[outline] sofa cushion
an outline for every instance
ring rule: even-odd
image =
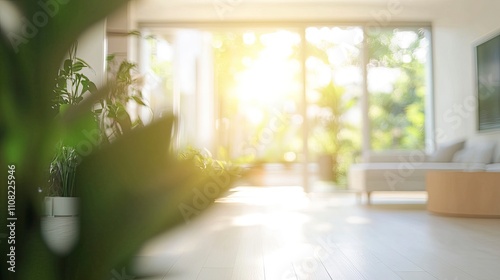
[[[428,157],[427,161],[430,162],[451,162],[455,153],[460,150],[463,149],[465,141],[463,140],[456,140],[454,141],[446,142],[439,145],[438,146],[437,150],[432,155]]]
[[[500,140],[496,140],[495,153],[493,161],[493,163],[500,163]]]
[[[493,161],[495,163],[500,163],[500,146],[497,145],[496,148],[496,154]]]
[[[495,147],[495,143],[491,141],[481,141],[473,145],[468,145],[463,149],[455,153],[452,160],[453,162],[470,163],[477,163],[488,164],[492,162],[494,154]]]
[[[486,167],[486,171],[489,172],[500,172],[500,163],[495,163],[493,164],[488,164]]]

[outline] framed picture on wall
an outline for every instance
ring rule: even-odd
[[[500,34],[498,34],[488,38],[475,46],[477,95],[478,103],[477,118],[479,131],[484,131],[500,129]]]

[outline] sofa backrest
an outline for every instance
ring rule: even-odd
[[[426,161],[426,155],[424,151],[418,150],[393,150],[391,151],[372,151],[368,153],[365,162],[377,163],[388,162],[422,162]]]
[[[433,154],[427,156],[424,151],[418,150],[404,150],[382,151],[370,151],[364,158],[364,162],[370,163],[399,162],[421,162],[425,161],[434,162],[453,162],[490,164],[491,163],[500,163],[500,137],[497,135],[482,135],[463,140],[450,141],[446,143],[441,143]]]

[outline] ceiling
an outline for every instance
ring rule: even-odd
[[[138,22],[177,21],[217,21],[224,20],[228,21],[249,20],[312,20],[367,21],[375,19],[378,15],[390,13],[390,21],[431,21],[446,11],[446,7],[470,0],[168,0],[135,0],[135,15]]]
[[[168,4],[211,4],[219,2],[220,3],[234,4],[234,5],[247,3],[248,4],[258,3],[261,4],[273,4],[277,3],[288,4],[295,3],[311,5],[318,4],[331,4],[336,5],[340,4],[357,5],[367,5],[380,4],[387,5],[392,2],[393,3],[400,3],[405,5],[412,4],[420,4],[433,5],[439,3],[446,3],[457,2],[453,0],[167,0],[169,1],[161,0],[139,0],[139,2],[143,2],[149,4],[157,4],[161,5]]]

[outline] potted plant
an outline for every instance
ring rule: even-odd
[[[75,0],[59,6],[58,17],[45,26],[37,29],[37,36],[26,40],[16,34],[11,21],[0,21],[1,29],[13,36],[0,36],[0,90],[2,98],[0,114],[0,141],[2,149],[0,162],[11,164],[15,171],[17,187],[15,211],[15,238],[15,264],[0,272],[0,279],[75,280],[108,279],[132,262],[147,241],[185,222],[178,208],[181,203],[193,205],[193,190],[203,191],[205,181],[198,179],[199,169],[175,160],[167,145],[172,135],[173,116],[167,116],[143,128],[131,132],[84,158],[78,166],[75,190],[81,198],[80,205],[85,214],[79,217],[79,235],[74,249],[62,255],[52,251],[41,237],[45,230],[39,224],[36,214],[40,201],[32,199],[37,187],[47,182],[46,178],[54,149],[64,133],[67,140],[76,130],[72,128],[82,120],[80,112],[86,112],[89,107],[83,102],[71,109],[72,117],[54,118],[53,112],[39,107],[50,103],[54,86],[46,81],[54,81],[65,51],[77,35],[125,3],[125,1],[85,1]],[[12,7],[21,19],[30,17],[40,8],[37,2],[21,1],[3,1],[2,9]],[[13,245],[0,241],[0,251],[9,252]],[[9,216],[8,211],[1,211],[0,216],[4,222]],[[2,254],[2,263],[9,263],[9,254]],[[22,39],[13,44],[12,38]],[[133,180],[126,174],[134,173]]]
[[[266,160],[262,159],[255,161],[251,164],[249,166],[244,175],[244,176],[250,184],[257,186],[264,186],[265,184],[265,176],[266,172],[265,170]]]
[[[343,154],[351,149],[353,145],[351,140],[347,137],[345,132],[351,128],[346,118],[346,114],[356,103],[356,99],[345,95],[345,88],[335,85],[332,81],[329,84],[319,89],[320,98],[317,104],[324,111],[315,119],[320,129],[315,135],[315,140],[321,150],[317,160],[320,168],[319,173],[321,179],[336,182],[340,179],[342,159]]]
[[[45,198],[46,212],[48,216],[76,216],[78,213],[78,198],[74,197],[75,193],[75,182],[76,168],[79,160],[79,156],[74,148],[60,144],[50,166],[50,174],[48,194],[49,196]]]
[[[46,215],[51,216],[74,216],[78,214],[78,206],[79,200],[75,195],[75,174],[77,166],[80,160],[80,156],[75,148],[70,141],[60,140],[57,146],[55,154],[50,165],[47,196],[45,199],[45,207]],[[91,94],[97,91],[96,85],[83,73],[86,68],[92,70],[89,64],[77,56],[78,42],[74,42],[71,46],[68,52],[68,56],[63,62],[62,66],[59,70],[55,81],[55,85],[52,94],[52,108],[56,118],[60,118],[62,114],[72,106],[76,106],[84,99],[85,95]]]

